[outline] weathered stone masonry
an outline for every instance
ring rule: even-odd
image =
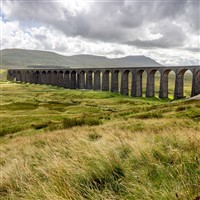
[[[171,71],[175,71],[175,80],[174,99],[183,98],[184,74],[187,70],[191,71],[193,79],[192,80],[191,96],[194,96],[200,94],[200,66],[174,66],[172,67],[159,67],[121,68],[89,68],[85,69],[81,68],[57,69],[14,69],[8,70],[8,74],[7,76],[8,80],[28,83],[52,85],[72,89],[79,89],[98,90],[115,92],[119,92],[123,95],[129,95],[129,76],[131,73],[132,77],[131,90],[130,95],[134,97],[142,97],[142,75],[145,71],[147,75],[146,93],[146,97],[153,97],[155,92],[154,90],[155,82],[155,73],[158,72],[160,73],[160,83],[159,98],[168,98],[168,75]],[[121,77],[121,86],[119,86],[119,77]]]

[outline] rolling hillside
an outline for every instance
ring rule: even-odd
[[[54,86],[30,84],[4,81],[0,83],[1,90],[0,107],[0,119],[1,123],[0,136],[0,165],[1,169],[0,178],[0,200],[7,200],[85,200],[185,200],[200,200],[200,172],[199,168],[200,160],[200,100],[175,101],[163,100],[156,98],[133,98],[115,93],[84,90],[68,90]]]
[[[32,50],[16,49],[5,49],[0,51],[1,53],[0,61],[2,70],[3,69],[7,69],[15,67],[16,68],[26,68],[27,66],[36,65],[56,66],[71,67],[131,67],[136,67],[141,66],[139,67],[148,66],[146,67],[155,66],[159,66],[161,65],[152,59],[144,56],[129,56],[121,58],[110,59],[102,56],[86,55],[63,56],[56,53],[45,51]]]

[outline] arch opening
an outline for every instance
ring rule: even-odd
[[[101,74],[100,70],[98,70],[94,72],[94,90],[101,90]]]
[[[76,77],[77,73],[74,69],[71,73],[70,81],[71,87],[70,88],[72,89],[76,89],[77,87],[77,78]]]
[[[64,83],[63,85],[64,79],[64,74],[62,70],[60,72],[59,70],[58,77],[58,81],[57,86],[63,87]]]
[[[94,71],[91,70],[87,71],[86,76],[86,89],[90,89],[88,90],[93,89],[93,72]]]
[[[47,74],[47,84],[51,85],[51,71],[48,71]]]
[[[79,74],[79,89],[86,89],[86,74],[84,70],[81,70]]]
[[[177,99],[184,98],[191,95],[192,88],[191,87],[192,83],[191,85],[192,79],[192,75],[191,71],[190,71],[187,69],[182,69],[182,70],[176,73],[175,86],[174,95],[174,99]]]
[[[54,86],[58,86],[58,74],[56,70],[54,70],[51,77],[51,84]]]
[[[157,70],[154,75],[154,97],[158,97],[157,98],[159,97],[160,89],[161,75],[159,71]]]
[[[119,91],[120,85],[118,84],[122,82],[119,80],[119,76],[120,72],[119,70],[114,70],[111,74],[111,92],[115,92],[118,93]]]
[[[63,84],[64,88],[70,88],[70,82],[69,71],[65,71],[63,79]]]
[[[46,82],[47,76],[45,71],[42,71],[41,78],[41,84],[46,84]]]
[[[40,82],[39,78],[40,80],[40,75],[39,71],[36,71],[34,74],[34,82],[35,84],[39,84]]]
[[[26,83],[30,83],[31,82],[30,75],[29,71],[26,71],[25,76],[25,81]]]
[[[184,82],[183,87],[183,96],[186,97],[191,97],[192,91],[192,83],[193,75],[191,71],[189,70],[185,71],[185,72],[183,76],[184,76],[183,84]]]
[[[110,80],[111,74],[109,70],[107,70],[103,72],[102,75],[102,91],[109,91],[110,89],[111,83],[110,85]]]
[[[16,76],[16,72],[14,70],[13,75],[13,81],[16,82],[17,80]]]
[[[176,76],[174,71],[172,70],[170,70],[168,74],[168,98],[173,99],[174,97],[175,82],[175,78]]]
[[[22,75],[20,71],[17,71],[16,76],[16,81],[19,82],[22,80]]]

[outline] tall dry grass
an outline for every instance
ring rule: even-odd
[[[87,199],[161,199],[165,200],[182,199],[194,199],[200,195],[200,138],[199,131],[185,126],[181,127],[175,126],[167,129],[167,124],[173,121],[170,119],[152,119],[148,120],[129,120],[128,124],[135,124],[142,123],[145,130],[130,130],[130,127],[126,126],[127,121],[112,122],[95,127],[75,127],[70,129],[28,136],[21,136],[4,141],[1,145],[1,178],[0,191],[1,199]],[[152,128],[148,130],[148,125],[153,123],[159,123],[166,127],[166,129],[155,132]]]

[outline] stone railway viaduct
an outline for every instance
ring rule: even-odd
[[[163,67],[138,67],[116,68],[60,68],[52,69],[48,68],[34,69],[12,69],[8,70],[7,79],[11,81],[15,81],[28,83],[39,84],[44,84],[57,86],[72,89],[79,89],[98,90],[115,92],[119,92],[123,95],[129,95],[129,85],[131,85],[131,90],[130,95],[134,97],[142,97],[142,75],[145,71],[147,75],[146,86],[146,97],[154,97],[155,87],[155,73],[158,72],[160,73],[160,81],[159,98],[168,98],[168,75],[170,71],[174,71],[175,75],[174,99],[184,98],[184,75],[186,71],[191,71],[192,75],[191,96],[194,96],[200,94],[200,66],[173,66],[167,67],[161,66]],[[132,77],[130,84],[130,73]],[[119,81],[119,77],[121,77],[121,81]],[[121,84],[119,87],[119,82]]]

